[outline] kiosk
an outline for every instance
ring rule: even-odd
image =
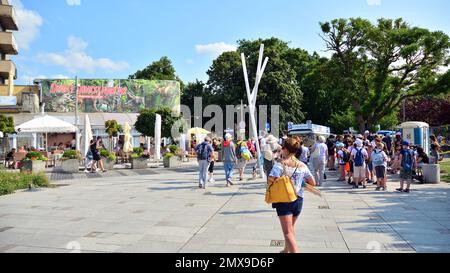
[[[307,147],[314,145],[315,142],[318,136],[323,136],[326,138],[330,137],[331,131],[329,127],[313,124],[309,121],[305,124],[301,124],[297,125],[290,123],[288,125],[288,134],[292,136],[300,136],[303,138],[304,144]]]

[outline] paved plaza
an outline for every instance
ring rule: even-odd
[[[192,166],[171,170],[159,168],[133,172],[125,170],[87,178],[55,181],[56,188],[39,190],[35,192],[21,191],[11,195],[0,197],[0,252],[128,252],[189,253],[193,252],[232,253],[277,253],[282,249],[283,237],[279,223],[274,210],[264,202],[265,185],[262,180],[249,180],[231,188],[225,188],[223,165],[217,164],[217,181],[206,190],[198,189],[196,168]],[[413,185],[413,192],[408,195],[394,192],[399,184],[389,183],[389,192],[375,192],[373,186],[367,189],[353,190],[346,184],[337,181],[333,173],[328,173],[328,181],[322,189],[323,198],[306,193],[304,209],[296,228],[296,236],[302,253],[416,252],[450,252],[450,186],[446,184],[430,185]]]

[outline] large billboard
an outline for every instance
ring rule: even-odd
[[[78,81],[78,109],[80,112],[91,113],[101,112],[108,113],[136,113],[145,108],[158,108],[162,106],[168,107],[179,113],[180,109],[180,83],[176,81],[125,80],[80,79]],[[75,111],[76,99],[76,95],[75,80],[67,79],[60,79],[58,80],[41,80],[42,102],[45,103],[45,110],[48,112],[54,112],[63,113]]]

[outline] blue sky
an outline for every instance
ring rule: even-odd
[[[140,0],[10,0],[16,7],[20,31],[15,34],[20,50],[19,55],[13,57],[18,69],[18,84],[30,84],[34,78],[57,78],[78,76],[82,78],[124,78],[163,56],[168,56],[172,61],[182,81],[207,80],[206,72],[212,63],[213,59],[224,50],[234,50],[237,40],[276,37],[291,42],[291,46],[303,48],[311,52],[318,51],[321,55],[324,45],[319,36],[319,22],[337,18],[362,17],[375,21],[379,17],[393,18],[402,17],[412,25],[443,31],[450,35],[450,19],[447,14],[450,9],[450,0],[318,0],[314,1],[298,0],[229,0],[225,1],[201,0],[166,0],[162,1]]]

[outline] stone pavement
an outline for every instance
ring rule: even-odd
[[[250,180],[231,188],[226,188],[221,164],[217,164],[217,181],[206,190],[198,190],[196,169],[191,167],[171,170],[161,169],[152,169],[133,175],[111,175],[106,177],[81,180],[57,181],[59,187],[31,192],[24,191],[11,195],[0,197],[0,252],[147,252],[170,253],[179,252],[276,253],[280,251],[283,238],[280,226],[274,210],[264,202],[265,186],[263,182]],[[406,252],[450,252],[450,186],[446,184],[432,185],[414,185],[410,195],[393,192],[398,183],[389,183],[389,192],[375,192],[373,186],[366,190],[352,190],[347,184],[335,182],[336,178],[330,172],[328,181],[323,188],[324,199],[306,193],[304,209],[296,228],[296,236],[302,253]]]

